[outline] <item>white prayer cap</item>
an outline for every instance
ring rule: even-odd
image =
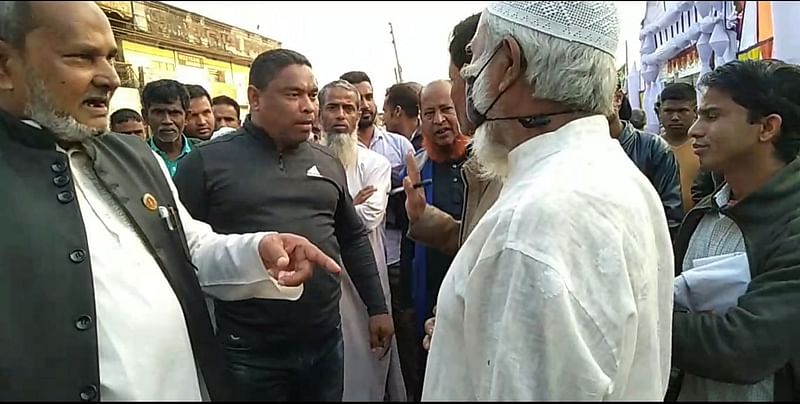
[[[619,27],[617,10],[613,2],[597,1],[499,1],[491,3],[488,7],[488,12],[495,16],[539,32],[568,41],[581,43],[612,55],[616,54],[619,38]]]

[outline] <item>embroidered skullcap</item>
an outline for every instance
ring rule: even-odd
[[[616,54],[619,38],[619,26],[616,6],[612,2],[596,1],[498,1],[491,3],[488,7],[488,12],[495,16],[539,32],[568,41],[580,43],[597,49],[612,55]]]

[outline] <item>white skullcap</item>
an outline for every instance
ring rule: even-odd
[[[619,26],[616,6],[611,2],[595,1],[500,1],[491,3],[488,7],[488,12],[495,16],[545,34],[565,40],[584,44],[612,55],[616,53],[619,37]]]

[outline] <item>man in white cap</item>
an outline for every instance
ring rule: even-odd
[[[612,3],[598,2],[542,1],[538,2],[494,2],[483,12],[476,34],[471,43],[472,63],[461,70],[467,82],[467,113],[477,129],[474,142],[476,156],[488,174],[503,177],[505,186],[498,200],[477,225],[455,258],[439,292],[436,331],[433,335],[422,400],[663,400],[669,376],[672,299],[673,259],[668,229],[659,196],[607,131],[616,81],[614,57],[618,41],[617,13]]]

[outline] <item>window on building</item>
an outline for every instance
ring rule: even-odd
[[[226,83],[225,71],[217,69],[209,68],[209,75],[210,79],[212,82],[221,83]]]

